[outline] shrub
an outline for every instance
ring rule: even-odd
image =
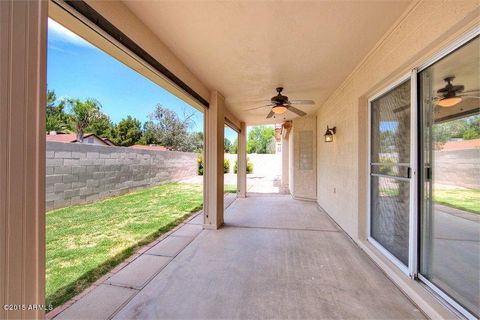
[[[247,157],[246,173],[248,174],[253,173],[253,163]],[[238,171],[238,162],[239,161],[235,160],[234,171],[234,173],[237,173]]]
[[[225,158],[224,161],[224,173],[229,173],[230,169],[230,164],[229,160]]]
[[[253,164],[247,157],[246,172],[248,174],[253,173]]]
[[[385,159],[380,159],[380,160],[383,165],[380,165],[379,168],[379,172],[380,174],[389,175],[394,175],[394,167],[391,165],[395,164],[395,161],[393,159],[389,158],[383,158]]]
[[[203,157],[201,154],[197,156],[197,166],[198,164],[197,171],[198,175],[203,175],[204,173],[204,166]],[[224,158],[224,173],[229,173],[230,171],[230,163],[229,159]],[[253,171],[253,163],[250,162],[248,158],[247,159],[247,174],[252,173]],[[237,159],[235,162],[234,169],[234,173],[237,173],[238,170],[237,165]]]
[[[204,170],[203,155],[199,154],[197,157],[197,171],[198,175],[202,175],[204,174]]]

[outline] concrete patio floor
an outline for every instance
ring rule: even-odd
[[[415,306],[351,240],[314,203],[293,200],[289,195],[254,196],[235,200],[226,211],[225,226],[219,230],[202,230],[201,216],[196,216],[163,240],[153,246],[58,315],[55,319],[212,319],[252,318],[367,319],[423,319],[424,315]]]

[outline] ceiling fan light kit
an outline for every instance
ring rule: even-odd
[[[449,98],[444,98],[440,100],[439,101],[437,104],[438,106],[443,107],[452,107],[462,102],[462,98],[460,97],[455,97],[457,96]]]
[[[272,106],[272,111],[276,114],[282,114],[286,112],[287,111],[287,107],[282,105]]]
[[[441,94],[442,98],[438,101],[437,105],[441,107],[452,107],[462,102],[462,98],[459,96],[457,96],[457,92],[459,93],[463,91],[465,86],[461,85],[452,85],[451,83],[455,77],[456,76],[450,76],[443,79],[447,83],[445,87],[438,90],[437,93]]]

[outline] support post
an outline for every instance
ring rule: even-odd
[[[204,228],[209,229],[217,229],[223,225],[224,221],[224,174],[223,170],[224,156],[224,126],[225,98],[217,91],[213,91],[209,102],[210,106],[205,113],[205,135],[204,158],[205,165],[204,180]]]
[[[48,1],[31,1],[5,0],[0,2],[0,185],[0,319],[39,319],[45,317],[40,305],[44,305],[45,281],[45,130],[46,86],[46,58]],[[26,306],[25,311],[22,307],[9,310],[3,306]]]
[[[247,183],[246,169],[247,161],[247,149],[246,126],[245,122],[240,122],[240,132],[238,135],[238,152],[237,150],[238,158],[237,175],[238,193],[238,197],[244,198],[246,197]]]

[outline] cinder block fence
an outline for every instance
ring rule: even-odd
[[[76,204],[89,203],[99,200],[128,193],[137,190],[196,175],[196,154],[183,152],[142,150],[123,147],[117,147],[55,142],[47,142],[46,149],[46,209],[50,210]]]

